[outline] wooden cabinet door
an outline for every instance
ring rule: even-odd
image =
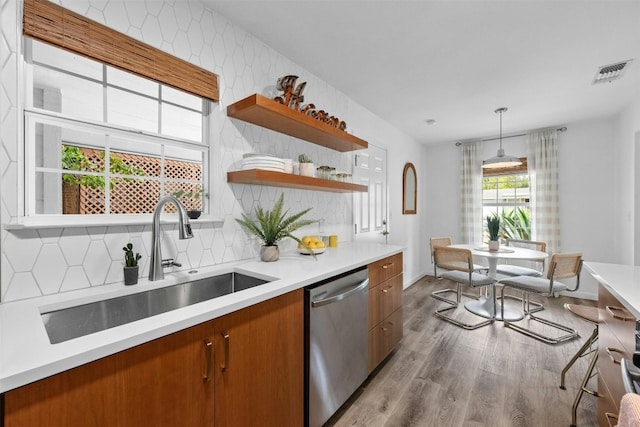
[[[303,368],[303,291],[300,289],[229,314],[214,320],[215,338],[215,427],[252,426],[266,427],[271,426],[283,427],[288,426],[296,427],[303,425]]]
[[[207,322],[138,346],[5,393],[5,427],[40,426],[126,427],[153,426],[213,426],[213,380],[205,381],[204,376],[207,369],[207,342],[213,342],[213,322]]]

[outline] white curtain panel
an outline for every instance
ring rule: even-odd
[[[482,215],[482,149],[481,140],[464,142],[462,145],[461,168],[461,235],[462,243],[473,244],[480,244],[482,241],[483,228]]]
[[[557,139],[557,131],[553,129],[544,129],[529,132],[528,137],[528,166],[530,178],[531,197],[532,235],[533,240],[544,241],[547,245],[547,253],[561,252],[560,231],[558,175]]]

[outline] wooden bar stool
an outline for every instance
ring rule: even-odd
[[[593,332],[578,351],[567,364],[562,371],[560,388],[566,391],[565,382],[565,376],[568,371],[579,358],[592,354],[590,362],[586,373],[584,377],[573,404],[572,411],[572,420],[571,427],[576,427],[577,410],[580,400],[585,392],[597,397],[599,394],[595,391],[586,387],[589,380],[593,375],[593,371],[596,365],[598,354],[598,350],[592,347],[597,341],[598,337],[599,311],[597,307],[588,306],[573,304],[564,304],[565,308],[575,315],[595,325]]]

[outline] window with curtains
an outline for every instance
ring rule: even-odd
[[[485,222],[488,215],[497,214],[501,219],[501,229],[504,238],[531,240],[531,218],[530,203],[531,195],[526,158],[522,158],[523,164],[515,168],[501,169],[483,169],[483,219],[484,241],[489,240]]]
[[[26,186],[25,209],[27,215],[94,214],[136,214],[152,212],[160,197],[180,190],[200,194],[207,179],[209,154],[207,120],[211,101],[201,97],[41,42],[25,37],[25,182]],[[202,197],[186,200],[187,208],[203,210]]]

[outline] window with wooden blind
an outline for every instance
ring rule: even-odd
[[[206,190],[209,150],[206,136],[210,101],[200,97],[35,40],[25,39],[25,62],[27,94],[25,101],[25,211],[27,215],[123,215],[151,213],[161,196],[181,190],[192,193]],[[187,208],[206,211],[206,200],[200,198],[183,200]]]
[[[486,217],[495,214],[501,218],[502,238],[531,240],[530,185],[526,158],[521,158],[522,165],[510,168],[494,169],[483,169],[483,214],[482,219],[484,232],[483,241],[489,240],[486,228]]]

